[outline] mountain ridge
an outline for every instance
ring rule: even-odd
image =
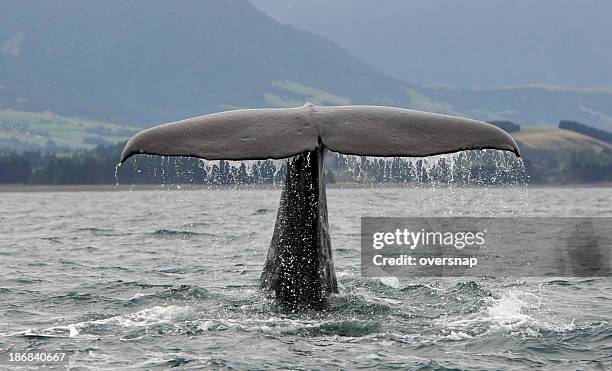
[[[106,120],[148,125],[236,107],[251,107],[269,105],[279,96],[282,100],[302,100],[317,98],[343,97],[354,103],[406,105],[407,97],[402,88],[410,85],[379,72],[355,58],[334,43],[316,35],[280,24],[243,0],[228,0],[223,2],[186,0],[170,4],[162,0],[105,1],[83,0],[59,0],[52,2],[40,2],[32,0],[0,0],[0,4],[5,11],[0,16],[0,67],[4,72],[0,78],[0,103],[5,108],[27,111],[49,111],[68,116],[84,116]]]
[[[302,1],[296,0],[250,0],[253,4],[280,22],[319,34],[338,43],[354,55],[382,71],[403,80],[421,84],[442,84],[461,87],[489,87],[537,83],[586,86],[612,86],[612,2],[605,0],[585,0],[581,1],[561,0],[534,1],[526,0],[389,0],[382,3],[365,0],[337,0],[332,2],[321,0]]]
[[[145,127],[209,113],[240,108],[301,106],[306,100],[322,105],[366,104],[396,106],[487,120],[510,120],[522,125],[546,123],[554,127],[559,120],[574,120],[607,130],[612,127],[612,89],[575,89],[538,85],[481,90],[416,85],[387,75],[356,58],[336,43],[312,33],[281,24],[245,0],[205,1],[185,0],[170,3],[162,0],[134,0],[127,2],[116,0],[57,0],[50,2],[31,0],[0,0],[0,103],[0,109],[33,112],[52,112],[63,117],[79,117],[125,125]]]

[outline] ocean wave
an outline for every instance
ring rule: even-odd
[[[433,285],[419,283],[417,284],[411,284],[403,287],[399,290],[404,293],[408,293],[419,296],[427,297],[431,297],[440,296],[445,294],[444,290]]]
[[[190,222],[192,223],[187,223],[182,226],[185,227],[190,228],[204,226],[209,226],[210,224],[211,223],[203,222]]]
[[[436,320],[436,325],[442,327],[444,332],[464,333],[470,336],[481,336],[507,334],[514,336],[540,336],[543,331],[562,332],[572,330],[575,326],[573,322],[569,323],[557,322],[553,323],[539,319],[525,312],[537,310],[541,304],[541,299],[532,293],[509,290],[498,298],[490,298],[487,305],[478,312],[454,319],[446,317]]]
[[[370,290],[373,292],[381,291],[384,292],[395,292],[400,289],[399,280],[395,277],[354,277],[356,278],[347,281],[346,284],[347,290],[351,291],[352,289],[362,288]]]
[[[88,232],[93,235],[96,236],[119,236],[124,234],[118,232],[113,229],[108,228],[86,227],[82,227],[84,228],[79,228],[75,230],[78,232]]]
[[[162,324],[175,324],[185,320],[189,314],[189,307],[183,306],[170,305],[168,306],[156,306],[132,313],[114,316],[97,320],[80,322],[57,328],[66,328],[70,330],[70,337],[75,336],[87,331],[101,326],[105,327],[112,326],[123,328],[137,327],[148,328]]]
[[[544,285],[549,285],[566,286],[570,286],[574,285],[570,282],[566,280],[552,280],[544,283]]]
[[[262,215],[271,213],[275,211],[275,210],[272,209],[260,208],[256,210],[253,215]]]
[[[92,335],[96,336],[104,332],[110,331],[114,326],[122,329],[131,328],[136,328],[145,329],[144,333],[151,328],[160,325],[171,325],[171,327],[186,320],[189,314],[189,307],[176,306],[171,305],[169,306],[157,306],[132,313],[118,315],[100,319],[67,324],[67,325],[36,329],[29,329],[8,335],[29,338],[63,338],[87,335]]]
[[[161,291],[149,293],[135,293],[129,300],[129,305],[139,304],[145,301],[154,300],[204,300],[211,297],[210,293],[206,289],[198,287],[194,287],[187,285],[180,285],[180,286],[168,288]]]
[[[210,318],[188,323],[182,328],[184,334],[195,335],[213,332],[233,330],[243,332],[261,333],[272,336],[284,336],[288,335],[310,337],[324,336],[355,337],[360,337],[382,332],[382,326],[381,322],[368,319],[351,319],[333,316],[329,319],[300,317],[293,318],[282,316],[269,315],[265,317],[255,318],[246,317],[234,318]]]
[[[388,314],[392,309],[388,304],[380,302],[379,300],[373,301],[363,296],[355,295],[337,295],[331,301],[329,309],[330,312],[339,313],[346,313],[370,315]]]
[[[342,320],[338,321],[332,321],[320,323],[308,326],[304,326],[286,330],[284,334],[307,336],[329,336],[331,335],[343,337],[359,337],[382,331],[382,326],[380,322],[367,320]]]
[[[191,237],[201,235],[201,233],[191,231],[181,230],[161,229],[159,229],[152,233],[154,236],[163,237]]]

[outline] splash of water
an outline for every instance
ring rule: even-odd
[[[118,173],[120,166],[121,168],[122,163],[117,163],[116,167],[115,168],[114,176],[115,178],[117,188],[119,186],[119,182]]]
[[[415,185],[427,183],[434,185],[474,185],[478,186],[499,185],[517,185],[526,184],[528,180],[524,162],[513,154],[504,151],[490,150],[468,151],[433,156],[422,158],[400,157],[378,157],[347,155],[334,153],[330,156],[334,158],[329,167],[335,174],[336,179],[343,182],[360,183],[409,183]]]
[[[400,157],[375,157],[346,155],[330,152],[326,160],[327,183],[335,183],[340,187],[360,188],[381,187],[421,188],[426,190],[443,189],[442,192],[420,192],[423,205],[435,203],[442,209],[449,199],[460,199],[467,204],[474,203],[484,207],[483,215],[499,215],[499,206],[495,195],[511,187],[523,206],[523,211],[516,209],[510,215],[524,215],[527,208],[527,190],[528,178],[525,165],[521,159],[509,152],[493,150],[480,150],[438,155],[422,158]],[[132,161],[133,169],[122,170],[121,175],[132,185],[137,183],[158,184],[176,189],[180,189],[189,184],[207,187],[222,185],[238,187],[261,185],[277,186],[283,183],[286,171],[286,159],[274,160],[256,160],[240,161],[210,160],[182,157],[163,157],[159,160],[153,156],[140,156]],[[445,215],[463,215],[463,209],[445,211]],[[475,198],[467,189],[477,190],[481,196]],[[117,178],[119,166],[115,173]]]

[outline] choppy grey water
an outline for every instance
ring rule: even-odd
[[[327,312],[286,313],[278,311],[257,286],[272,231],[280,192],[276,190],[236,190],[10,193],[0,194],[0,351],[48,350],[69,352],[71,367],[82,369],[159,368],[163,367],[241,369],[286,368],[295,369],[379,368],[384,369],[522,369],[533,366],[548,369],[604,369],[612,367],[612,280],[608,278],[534,278],[476,279],[472,278],[368,279],[359,277],[359,220],[361,216],[459,215],[612,216],[612,190],[608,189],[491,189],[388,189],[328,189],[331,232],[340,287]]]

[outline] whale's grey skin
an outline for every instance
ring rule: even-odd
[[[290,308],[303,307],[314,309],[325,308],[327,294],[339,292],[334,268],[329,230],[325,188],[324,147],[319,147],[313,151],[305,152],[288,160],[286,178],[280,201],[275,227],[267,258],[261,278],[261,287],[275,292],[277,302]]]
[[[190,156],[213,160],[282,159],[308,151],[313,151],[322,144],[332,151],[347,154],[373,156],[405,156],[420,157],[472,149],[497,149],[511,151],[520,156],[518,147],[510,135],[493,125],[469,119],[398,108],[371,106],[350,106],[320,107],[308,103],[302,107],[282,109],[252,109],[231,111],[207,115],[157,126],[140,132],[130,139],[121,155],[121,163],[134,154],[150,154],[172,156]]]
[[[327,149],[345,154],[379,156],[426,156],[472,149],[499,149],[513,152],[520,157],[519,148],[510,135],[492,125],[468,119],[390,107],[356,106],[322,107],[307,104],[301,108],[239,110],[208,115],[158,126],[142,131],[130,139],[122,153],[121,162],[136,154],[150,154],[170,156],[191,156],[212,160],[287,159],[287,174],[267,259],[261,278],[261,286],[274,292],[277,302],[292,309],[300,307],[316,309],[324,308],[328,294],[338,291],[332,255],[326,204],[324,156]]]

